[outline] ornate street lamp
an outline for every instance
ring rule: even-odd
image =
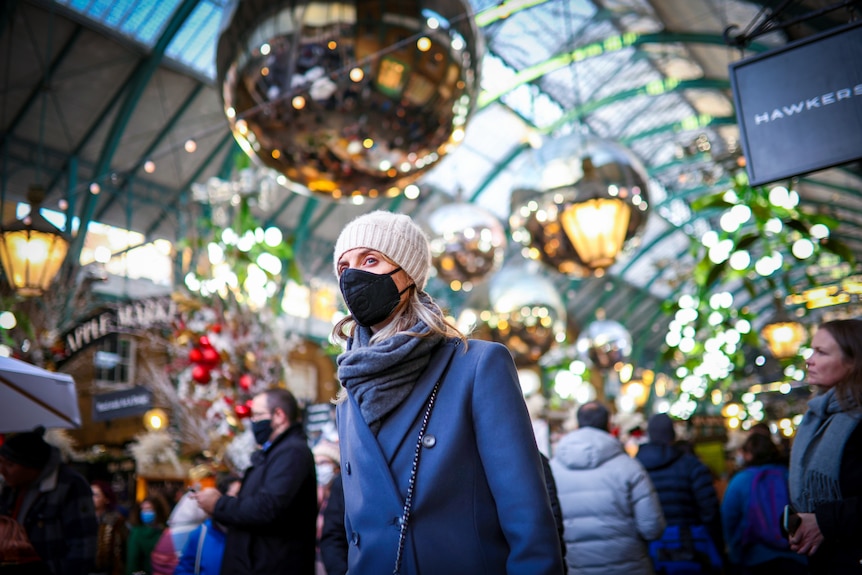
[[[31,206],[30,214],[26,218],[4,225],[0,231],[0,263],[10,285],[18,295],[26,297],[40,296],[47,290],[59,272],[64,261],[69,247],[69,241],[64,233],[49,222],[40,213],[39,208],[45,193],[41,187],[33,186],[28,190],[28,200]]]

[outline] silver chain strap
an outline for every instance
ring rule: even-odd
[[[402,515],[399,521],[399,537],[394,570],[392,575],[399,575],[403,552],[405,544],[408,525],[412,509],[418,465],[423,445],[423,441],[430,418],[431,413],[442,379],[442,377],[435,385],[431,393],[423,418],[419,433],[412,463],[411,473],[409,479],[406,498],[403,509]]]

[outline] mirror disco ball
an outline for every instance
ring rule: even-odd
[[[458,318],[458,327],[467,333],[472,332],[473,337],[503,343],[509,350],[518,366],[534,364],[557,343],[565,339],[567,315],[565,305],[555,285],[537,269],[538,264],[528,261],[526,265],[505,266],[490,279],[486,289],[474,291],[473,295]]]
[[[437,277],[448,283],[451,289],[469,291],[476,284],[500,268],[504,257],[507,238],[503,226],[495,216],[483,208],[470,203],[459,201],[435,209],[426,219],[424,223],[429,236],[433,265],[437,272]]]
[[[462,0],[418,0],[407,2],[276,0],[235,0],[226,8],[217,50],[217,77],[228,122],[237,142],[248,154],[287,177],[296,191],[330,198],[396,196],[433,165],[461,138],[479,89],[481,39],[467,4]]]
[[[559,138],[546,139],[541,147],[531,150],[517,167],[518,178],[512,192],[510,223],[513,238],[524,246],[525,256],[540,261],[569,276],[584,277],[592,273],[579,256],[563,228],[559,216],[569,204],[593,197],[608,197],[613,195],[627,202],[631,207],[631,214],[625,237],[627,244],[640,235],[644,227],[649,213],[648,182],[647,172],[640,160],[630,151],[620,144],[587,135],[573,134]],[[589,157],[595,170],[588,182],[584,180],[583,161]]]
[[[601,369],[607,369],[619,362],[626,362],[632,353],[632,339],[628,330],[618,322],[611,320],[597,320],[588,325],[586,329],[581,333],[576,343],[577,348],[582,357],[588,358],[593,365]]]

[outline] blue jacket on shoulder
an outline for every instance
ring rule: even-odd
[[[503,345],[482,341],[471,341],[466,352],[456,339],[441,345],[407,399],[387,418],[376,438],[367,426],[352,395],[338,406],[337,418],[341,445],[347,536],[350,543],[348,562],[350,575],[376,575],[393,572],[399,537],[399,519],[402,513],[421,421],[428,397],[451,356],[451,366],[441,384],[426,433],[427,441],[422,449],[415,486],[414,502],[401,567],[402,575],[474,575],[480,573],[531,575],[563,574],[559,542],[544,480],[539,453],[511,355]]]

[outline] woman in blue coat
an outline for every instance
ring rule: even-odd
[[[431,265],[430,246],[421,229],[407,216],[377,210],[349,222],[338,238],[334,256],[336,274],[350,315],[336,325],[332,336],[347,348],[338,358],[338,376],[344,388],[337,409],[345,506],[345,527],[349,543],[348,572],[352,575],[376,575],[395,572],[407,575],[474,575],[478,573],[534,575],[563,574],[562,560],[538,450],[511,356],[506,348],[493,342],[469,341],[445,320],[439,306],[423,291]]]

